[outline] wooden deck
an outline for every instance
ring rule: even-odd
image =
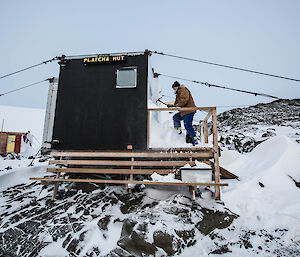
[[[191,194],[191,198],[194,199],[194,190],[199,186],[212,186],[215,190],[215,199],[220,199],[220,187],[228,184],[220,182],[220,173],[225,178],[238,178],[233,174],[219,166],[219,154],[217,130],[216,107],[196,107],[194,108],[170,108],[148,109],[148,137],[149,135],[149,119],[151,111],[160,111],[181,110],[193,109],[206,111],[207,115],[202,123],[204,130],[204,142],[208,143],[208,130],[207,121],[211,116],[213,127],[213,147],[208,147],[172,148],[148,149],[144,151],[127,150],[121,151],[53,151],[51,154],[54,159],[49,161],[49,164],[57,166],[46,170],[55,174],[55,178],[29,178],[32,180],[38,180],[49,183],[54,183],[53,199],[55,198],[58,188],[59,182],[66,182],[124,184],[170,185],[183,186],[188,186]],[[204,183],[164,182],[160,182],[144,180],[143,181],[134,179],[134,175],[142,175],[146,176],[155,173],[163,175],[174,173],[180,177],[181,173],[180,168],[185,165],[195,166],[196,160],[210,165],[213,173],[213,179],[212,183]],[[117,174],[127,177],[123,180],[105,179],[98,179],[92,177],[100,174],[107,175],[113,174]],[[72,174],[85,174],[86,179],[65,178],[64,176]],[[201,168],[196,170],[201,172]],[[148,138],[148,147],[149,145],[149,136]]]
[[[134,175],[150,175],[154,173],[165,175],[174,173],[180,176],[180,167],[186,165],[195,166],[195,160],[204,162],[212,167],[212,171],[215,171],[214,163],[208,160],[214,157],[212,148],[194,148],[184,152],[182,148],[174,149],[163,152],[161,150],[137,151],[83,151],[58,151],[50,153],[55,159],[49,161],[49,164],[54,164],[58,166],[57,168],[48,168],[47,171],[56,174],[55,178],[29,178],[32,180],[37,180],[49,183],[54,183],[54,188],[53,199],[55,198],[58,188],[58,184],[62,182],[91,183],[124,184],[168,185],[179,186],[188,186],[190,190],[192,200],[194,197],[194,189],[199,186],[212,186],[216,188],[229,185],[226,183],[222,183],[214,181],[210,183],[159,182],[153,181],[140,181],[134,179]],[[100,174],[106,175],[113,174],[125,175],[128,178],[124,180],[106,179],[97,179],[90,176]],[[87,174],[87,179],[64,178],[63,176],[72,174]],[[227,173],[224,171],[225,176],[232,178],[231,173]]]

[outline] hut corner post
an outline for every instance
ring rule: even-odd
[[[212,114],[213,130],[213,144],[214,162],[215,179],[215,183],[220,183],[220,175],[219,158],[218,139],[217,123],[217,119],[216,108],[212,110]],[[216,200],[220,200],[220,186],[215,186],[215,198]]]

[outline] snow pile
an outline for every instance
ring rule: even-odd
[[[186,144],[186,132],[184,129],[183,121],[182,124],[183,133],[179,135],[177,131],[174,129],[173,122],[173,115],[177,112],[173,111],[150,111],[150,125],[149,148],[164,148],[187,147],[192,147],[192,144]],[[166,106],[154,104],[152,101],[148,101],[148,108],[165,108]],[[208,147],[212,144],[206,144],[203,142],[199,142],[199,146],[198,144],[197,147]],[[199,139],[200,137],[199,132],[196,132]]]
[[[284,228],[288,229],[291,237],[295,240],[300,240],[300,190],[295,184],[294,180],[299,182],[300,178],[300,146],[285,136],[276,136],[259,145],[250,153],[246,155],[239,155],[231,151],[234,155],[229,154],[225,155],[221,158],[221,165],[239,176],[240,181],[231,182],[228,187],[224,191],[222,198],[228,208],[240,216],[239,222],[255,229],[261,228],[272,229]],[[225,159],[231,159],[230,162]]]
[[[152,181],[159,182],[182,182],[181,180],[175,179],[175,174],[171,173],[167,175],[160,175],[156,173],[153,173],[151,176]]]

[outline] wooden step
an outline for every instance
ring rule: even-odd
[[[92,158],[96,157],[111,158],[111,157],[118,158],[132,158],[130,157],[139,158],[211,158],[213,157],[213,153],[211,148],[203,150],[202,150],[198,152],[186,152],[182,153],[174,152],[53,152],[50,154],[54,157],[82,157],[87,158],[92,157]]]
[[[165,174],[174,173],[177,171],[171,170],[149,169],[103,169],[83,168],[47,168],[48,173],[49,172],[55,172],[74,173],[81,173],[100,174],[139,174],[150,175],[154,173],[154,172],[158,174]]]
[[[30,180],[34,180],[54,182],[76,182],[95,183],[99,183],[120,184],[139,184],[160,185],[164,185],[185,186],[228,186],[228,184],[226,183],[195,183],[175,182],[166,182],[146,181],[137,181],[131,180],[133,181],[125,180],[110,180],[90,179],[71,179],[51,178],[30,178]]]
[[[180,167],[189,164],[194,167],[195,163],[196,162],[186,161],[121,161],[101,160],[51,160],[50,159],[49,164],[72,165],[87,165],[94,166],[92,165],[113,166],[156,166],[160,167],[164,166],[171,167]]]

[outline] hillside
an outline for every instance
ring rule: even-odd
[[[285,135],[300,144],[300,99],[295,99],[293,100],[279,100],[266,104],[259,104],[245,108],[240,108],[229,110],[218,115],[218,124],[221,148],[236,150],[242,153],[251,151],[256,146],[262,142],[276,135]]]
[[[219,115],[220,123],[225,125],[219,129],[223,136],[244,135],[244,138],[265,139],[249,152],[243,151],[229,150],[231,145],[224,145],[220,162],[223,167],[239,176],[239,180],[226,180],[229,186],[222,189],[221,197],[222,201],[214,201],[210,188],[199,188],[195,202],[190,200],[188,188],[176,187],[143,186],[134,188],[133,193],[129,194],[124,186],[89,184],[62,184],[54,203],[51,199],[53,185],[42,185],[37,182],[29,181],[29,177],[55,176],[46,172],[47,164],[42,156],[37,157],[33,167],[27,167],[32,160],[24,158],[16,159],[0,157],[0,256],[112,256],[247,256],[299,256],[300,242],[300,187],[300,146],[294,137],[299,130],[298,100],[293,103],[295,109],[289,107],[291,102],[287,104],[285,111],[291,113],[290,118],[297,116],[293,121],[287,119],[284,123],[285,114],[276,118],[276,110],[281,109],[283,103],[275,101],[273,113],[272,120],[282,123],[272,124],[271,118],[260,123],[253,118],[266,113],[270,107],[248,107],[258,111],[253,115],[249,108],[232,110],[231,114]],[[275,130],[273,136],[261,137],[271,127]]]

